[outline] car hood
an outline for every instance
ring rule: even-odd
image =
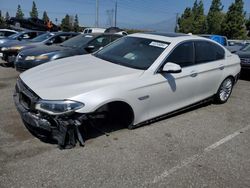
[[[49,46],[45,45],[39,45],[34,48],[25,50],[26,51],[22,51],[22,55],[27,56],[38,56],[38,55],[51,53],[59,51],[67,50],[67,51],[72,49],[72,48],[60,46],[58,45],[53,45]]]
[[[0,39],[0,47],[4,47],[7,43],[14,41],[16,41],[14,39],[4,38],[5,39]]]
[[[97,58],[92,55],[80,55],[50,62],[34,68],[27,71],[21,74],[20,77],[28,87],[32,90],[39,96],[43,99],[52,100],[68,99],[76,96],[82,94],[107,86],[114,84],[120,84],[125,81],[138,78],[144,71],[130,68],[108,62],[104,60]]]
[[[237,54],[240,58],[250,58],[250,52],[239,51],[235,53]]]
[[[4,47],[20,46],[25,46],[32,43],[29,42],[27,41],[11,40],[7,43],[6,44]]]

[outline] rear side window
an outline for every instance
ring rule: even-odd
[[[195,61],[197,64],[202,63],[224,59],[225,53],[224,49],[220,47],[220,46],[210,42],[206,41],[196,41],[195,44],[195,57],[196,61]]]
[[[169,56],[166,61],[166,63],[169,62],[175,63],[183,67],[189,66],[194,64],[194,51],[193,42],[185,42],[176,47],[173,51]]]

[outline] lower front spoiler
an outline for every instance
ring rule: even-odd
[[[72,148],[76,146],[77,142],[82,146],[84,146],[84,140],[83,131],[79,130],[83,127],[82,125],[87,121],[87,117],[85,114],[72,116],[72,118],[66,117],[68,118],[56,117],[53,118],[49,116],[45,117],[39,114],[32,113],[27,110],[20,104],[15,95],[14,96],[15,104],[27,129],[36,137],[45,142],[57,143],[60,149],[68,149]]]

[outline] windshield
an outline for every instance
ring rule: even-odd
[[[85,45],[91,40],[93,39],[93,36],[91,35],[85,35],[81,34],[68,40],[60,44],[60,46],[72,47],[76,48],[74,47],[78,48],[81,47]]]
[[[245,52],[247,51],[250,51],[250,44],[247,45],[240,50]]]
[[[95,53],[95,56],[104,60],[109,61],[113,63],[133,68],[145,70],[149,68],[164,50],[168,47],[169,43],[161,41],[151,39],[132,37],[125,37],[118,40],[110,45]]]
[[[20,33],[15,33],[17,34],[13,34],[8,37],[8,38],[15,39],[22,34]]]
[[[31,42],[41,42],[49,38],[55,34],[52,33],[47,33],[40,35],[32,39]]]

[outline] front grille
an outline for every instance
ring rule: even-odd
[[[250,65],[250,58],[239,58],[241,59],[241,63],[245,64],[249,63]]]
[[[16,88],[15,87],[17,96],[18,94],[20,104],[26,109],[32,111],[36,110],[35,109],[35,104],[39,99],[39,97],[19,78],[17,81]]]

